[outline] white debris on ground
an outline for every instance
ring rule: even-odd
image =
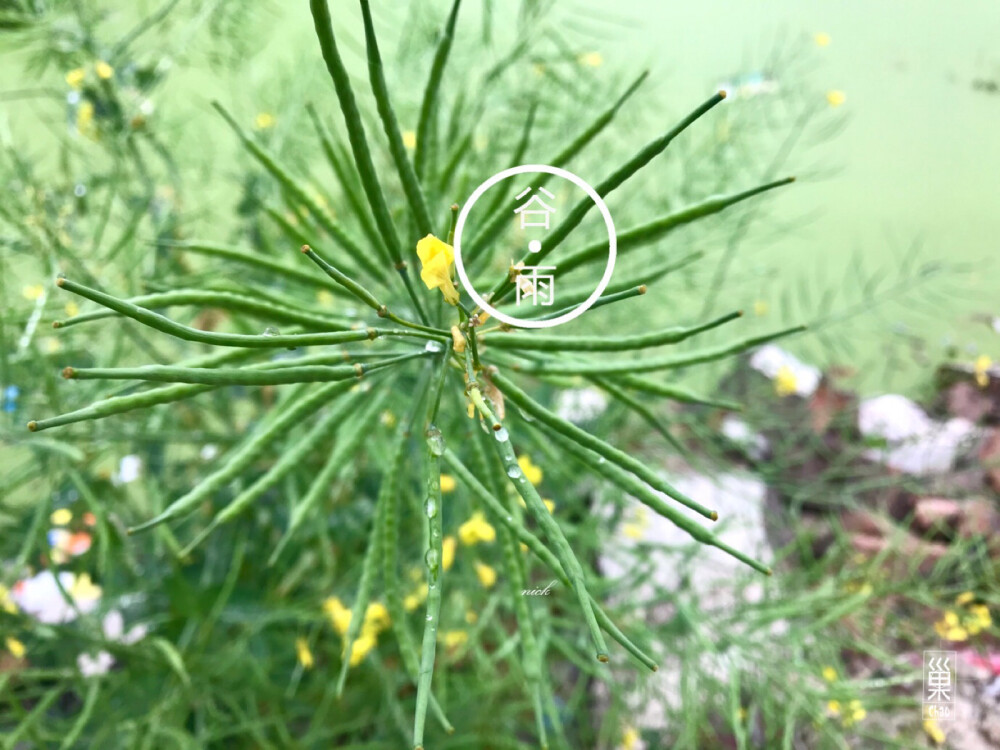
[[[926,475],[943,473],[951,469],[961,448],[977,437],[979,431],[971,421],[961,418],[952,418],[944,422],[938,422],[930,418],[918,404],[900,394],[887,394],[862,401],[859,406],[858,427],[863,436],[868,439],[877,438],[886,441],[886,447],[868,449],[864,455],[871,460],[881,462],[896,470],[913,475]]]
[[[118,486],[132,482],[136,480],[141,476],[142,466],[142,460],[138,455],[130,454],[125,456],[120,460],[118,470],[112,475],[111,480],[114,485]]]
[[[556,412],[561,418],[577,424],[590,421],[601,415],[607,409],[607,399],[603,392],[595,388],[582,388],[580,389],[568,389],[560,391],[556,400]]]
[[[765,436],[753,430],[744,420],[732,415],[727,415],[722,422],[720,428],[721,433],[727,438],[741,447],[753,460],[759,460],[765,457],[770,447],[769,443]]]
[[[822,371],[817,367],[804,363],[792,354],[778,346],[771,344],[759,348],[750,359],[750,366],[772,381],[787,373],[789,382],[794,383],[794,391],[798,396],[805,397],[811,396],[816,390],[822,378]]]
[[[50,624],[66,623],[75,620],[77,616],[87,614],[97,607],[101,594],[101,589],[92,583],[88,575],[84,574],[80,576],[68,571],[58,572],[58,581],[50,570],[44,570],[29,578],[16,582],[11,589],[11,597],[15,605],[26,614],[43,623]]]
[[[763,576],[720,550],[698,543],[672,523],[633,499],[616,531],[615,543],[607,545],[598,562],[603,575],[611,582],[611,590],[628,590],[628,604],[637,606],[636,618],[662,623],[677,613],[673,605],[657,600],[656,591],[673,590],[688,608],[729,614],[741,604],[758,601],[763,597]],[[721,541],[765,563],[773,556],[766,535],[764,517],[766,485],[750,474],[726,474],[713,478],[692,472],[666,477],[679,491],[719,513],[719,520],[715,524],[663,495],[665,501],[711,530]],[[656,673],[639,676],[635,668],[624,668],[614,677],[634,715],[632,722],[637,729],[666,730],[669,715],[682,705],[682,660],[665,649],[654,656],[661,667]],[[725,682],[741,656],[732,646],[724,653],[713,653],[709,648],[701,655],[697,673],[711,675]],[[607,686],[600,682],[595,689],[600,700],[608,699]],[[701,636],[714,644],[717,635],[706,628]],[[755,652],[764,646],[761,641],[746,641]],[[647,582],[635,586],[636,576],[648,576]],[[630,746],[636,750],[646,747],[639,739]],[[628,584],[616,587],[613,581],[628,578]],[[778,633],[761,633],[761,638]]]

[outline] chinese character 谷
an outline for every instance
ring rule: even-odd
[[[521,228],[534,227],[541,227],[549,229],[550,215],[556,211],[535,194],[513,211],[519,215]],[[517,201],[521,199],[531,192],[533,188],[529,187],[516,196]],[[538,191],[543,193],[550,199],[554,199],[555,196],[541,186]],[[540,208],[528,208],[536,204]]]

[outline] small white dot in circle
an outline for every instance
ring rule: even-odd
[[[541,242],[538,240],[531,240],[528,245],[528,250],[533,253],[537,253],[541,251]]]

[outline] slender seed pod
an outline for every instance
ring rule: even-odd
[[[469,385],[469,395],[476,407],[494,427],[496,440],[494,447],[503,462],[505,470],[515,489],[525,502],[529,511],[542,528],[557,554],[571,582],[584,614],[596,651],[596,658],[602,662],[608,662],[607,647],[595,616],[593,603],[585,584],[583,569],[562,531],[549,512],[534,487],[525,477],[518,464],[508,433],[486,404],[474,379]]]
[[[514,403],[526,413],[580,444],[589,448],[603,457],[638,477],[651,486],[707,518],[716,520],[717,514],[679,491],[640,461],[553,413],[531,398],[506,377],[499,373],[493,373],[491,377],[495,385]],[[658,498],[653,509],[661,513],[668,505]]]
[[[682,455],[688,455],[689,451],[671,434],[666,424],[659,418],[644,404],[607,379],[591,378],[591,382],[604,390],[616,400],[638,415],[648,424],[662,436]]]
[[[440,478],[440,457],[444,450],[444,443],[440,431],[431,422],[426,431],[425,475],[426,495],[424,509],[428,524],[428,547],[424,558],[428,580],[428,594],[422,643],[414,722],[414,746],[419,750],[423,745],[424,726],[434,668],[443,585],[442,548],[442,518]]]
[[[223,346],[236,346],[260,348],[278,348],[341,343],[377,338],[381,336],[401,336],[447,340],[445,333],[439,336],[422,331],[399,329],[380,329],[370,328],[359,330],[324,333],[310,333],[286,335],[272,335],[267,332],[260,335],[233,334],[204,331],[180,324],[152,311],[142,308],[65,278],[59,278],[56,283],[67,290],[94,301],[148,326],[182,339]]]
[[[274,155],[254,141],[239,125],[229,112],[218,101],[213,101],[212,106],[219,112],[236,134],[243,145],[267,171],[271,173],[296,201],[305,207],[323,228],[358,264],[363,266],[375,279],[384,278],[384,270],[372,260],[359,243],[324,210],[308,192],[301,187],[300,181],[293,177],[277,160]]]
[[[440,88],[453,40],[461,0],[454,0],[442,33],[438,41],[421,105],[416,133],[417,140],[414,156],[414,168],[417,177],[422,180],[429,179],[433,166],[434,145],[432,138],[434,119],[436,115]]]
[[[598,195],[605,197],[644,167],[655,157],[664,151],[677,136],[716,105],[725,99],[725,93],[720,91],[697,108],[672,129],[662,136],[649,143],[633,157],[594,188]],[[571,210],[568,216],[546,237],[546,241],[540,251],[524,258],[525,262],[538,263],[554,251],[579,224],[595,204],[588,196],[580,200]],[[494,305],[500,301],[514,288],[511,282],[506,279],[496,287],[491,299]]]
[[[407,265],[403,257],[399,239],[378,178],[348,74],[337,48],[327,0],[310,0],[310,7],[323,57],[337,94],[361,183],[370,204],[376,225],[381,234],[389,255],[396,267],[420,319],[426,325],[428,321],[416,293],[413,282],[407,271]]]
[[[644,295],[648,292],[648,288],[646,284],[642,284],[619,292],[602,294],[590,307],[589,310],[594,310],[606,305]],[[536,319],[543,320],[550,320],[561,316],[570,312],[579,305],[573,304],[557,310],[554,312],[540,316]]]
[[[315,235],[310,237],[311,227],[293,224],[281,211],[272,206],[264,205],[264,210],[281,231],[295,246],[300,248],[304,245],[314,246],[322,250],[322,246],[317,243]],[[356,259],[351,258],[355,265],[356,269],[362,273],[368,273],[363,265],[359,264]],[[378,277],[379,281],[384,282],[384,277]],[[344,290],[340,289],[338,293],[343,294]]]
[[[691,327],[674,327],[639,335],[618,337],[584,336],[578,337],[553,335],[547,336],[534,333],[509,333],[499,332],[481,336],[482,340],[492,346],[507,349],[563,351],[620,351],[646,348],[678,343],[698,334],[723,325],[742,316],[742,312],[732,312],[710,321]]]
[[[145,530],[179,517],[193,510],[204,500],[211,497],[215,492],[228,484],[245,471],[267,446],[289,429],[311,415],[323,404],[348,390],[353,386],[352,382],[324,384],[311,393],[296,399],[282,412],[276,415],[272,421],[256,431],[228,456],[224,464],[187,493],[175,501],[156,517],[128,530],[130,534]]]
[[[615,383],[641,392],[663,397],[678,402],[709,406],[734,411],[742,411],[742,405],[734,401],[700,395],[682,386],[662,383],[640,376],[625,374],[620,374],[600,379],[601,385]]]
[[[533,533],[515,521],[513,516],[492,493],[483,486],[475,476],[450,449],[446,449],[443,458],[455,475],[491,513],[500,524],[506,527],[548,567],[568,589],[573,587],[561,563],[553,552]],[[591,597],[596,617],[601,628],[651,671],[657,671],[657,666],[655,662],[622,633],[601,608],[597,600]]]
[[[353,179],[355,175],[349,173],[347,165],[347,155],[339,151],[328,129],[320,118],[315,108],[311,103],[306,103],[306,110],[320,139],[321,148],[340,184],[352,213],[359,223],[368,241],[378,249],[387,266],[391,261],[382,239],[372,221],[370,211],[359,191],[361,186]]]
[[[558,445],[568,453],[576,457],[585,465],[591,468],[651,508],[658,497],[648,487],[611,462],[594,461],[593,453],[570,439],[560,432],[543,423],[546,432]],[[682,512],[660,502],[658,512],[688,534],[697,541],[717,548],[758,571],[771,576],[772,570],[762,563],[753,559],[720,540],[693,519],[687,516]]]
[[[365,33],[369,78],[377,107],[389,145],[390,154],[397,169],[406,199],[418,229],[422,236],[433,232],[433,227],[423,192],[413,167],[406,152],[398,122],[390,98],[377,41],[368,0],[360,0]]]
[[[138,296],[127,299],[130,304],[151,309],[164,307],[193,305],[242,311],[266,320],[299,324],[309,328],[336,329],[348,330],[355,322],[338,316],[319,314],[285,305],[279,305],[260,298],[227,291],[182,289]],[[53,328],[64,328],[92,321],[117,316],[114,311],[105,309],[77,315],[73,317],[53,322]]]
[[[770,182],[741,192],[723,196],[713,196],[700,203],[685,208],[634,228],[617,233],[617,248],[618,252],[647,245],[658,240],[674,229],[700,219],[720,212],[734,205],[771,190],[794,182],[794,176]],[[561,274],[567,273],[582,265],[595,261],[606,262],[608,250],[607,240],[584,248],[559,261],[559,270]]]
[[[314,478],[304,496],[293,508],[289,519],[288,528],[269,558],[268,565],[273,566],[290,541],[299,530],[309,516],[329,494],[330,488],[344,472],[350,464],[349,460],[358,450],[362,441],[369,437],[369,430],[391,391],[387,388],[370,395],[367,403],[355,420],[341,431],[339,439],[335,442],[334,447],[319,473]]]
[[[595,376],[642,373],[668,369],[676,369],[702,363],[721,359],[805,330],[805,326],[799,325],[768,334],[749,338],[724,345],[693,352],[687,355],[653,358],[630,361],[599,363],[560,363],[550,360],[529,365],[513,365],[514,370],[526,373],[543,373],[547,375],[574,375]]]
[[[580,152],[610,124],[624,104],[638,89],[648,76],[649,71],[644,71],[632,82],[626,90],[609,108],[605,110],[579,134],[560,152],[545,163],[561,168]],[[486,224],[483,230],[472,239],[468,253],[470,257],[478,257],[480,253],[498,234],[509,219],[506,213],[497,213],[491,222]],[[547,173],[540,173],[535,185],[542,188],[553,176]]]
[[[353,295],[367,305],[377,311],[383,306],[371,292],[339,270],[333,266],[308,245],[304,244],[300,250],[328,276],[345,288]]]

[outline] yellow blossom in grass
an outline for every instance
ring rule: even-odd
[[[296,652],[298,661],[304,669],[311,669],[314,665],[314,659],[306,638],[300,637],[295,641]]]
[[[471,518],[460,526],[458,530],[458,535],[461,542],[467,546],[471,546],[481,542],[490,543],[495,540],[495,530],[487,520],[481,511],[476,511]]]
[[[471,610],[467,610],[464,618],[467,623],[471,625],[476,623],[478,620],[478,615],[475,611]]]
[[[541,499],[544,505],[550,514],[554,512],[555,507],[555,503],[550,499]],[[523,508],[527,508],[525,501],[521,497],[517,497],[518,501]]]
[[[993,363],[990,357],[986,355],[981,355],[975,360],[974,367],[974,373],[977,384],[983,389],[989,384],[989,376],[988,372]]]
[[[828,682],[833,683],[838,679],[838,675],[836,669],[831,666],[825,666],[822,670],[822,675],[824,679]]]
[[[966,591],[958,596],[955,600],[955,604],[959,606],[964,606],[971,603],[975,600],[975,594],[970,591]]]
[[[428,289],[440,289],[446,301],[453,306],[459,302],[459,294],[451,278],[454,265],[454,254],[452,246],[429,234],[418,242],[416,250],[422,265],[420,276]]]
[[[411,612],[417,609],[426,600],[428,593],[428,584],[425,582],[413,592],[406,596],[403,601],[404,609]]]
[[[329,307],[333,305],[335,299],[331,292],[325,289],[317,291],[316,297],[318,304],[324,307]]]
[[[959,616],[953,611],[946,610],[941,620],[935,623],[934,628],[937,633],[940,637],[953,642],[964,641],[968,639],[968,631],[961,625]]]
[[[109,80],[114,74],[114,70],[112,66],[103,60],[99,60],[95,63],[94,68],[97,77],[103,80]]]
[[[779,397],[784,397],[795,393],[797,389],[797,379],[793,371],[787,366],[782,366],[779,370],[774,379],[774,387],[776,392]]]
[[[848,704],[847,708],[842,719],[843,726],[847,727],[864,720],[868,714],[859,700],[851,700]]]
[[[10,590],[4,585],[0,584],[0,610],[13,614],[17,612],[17,607],[10,594]]]
[[[442,541],[442,568],[446,571],[450,569],[454,562],[456,547],[456,541],[454,536],[448,535]]]
[[[839,716],[841,712],[841,703],[837,700],[830,700],[827,704],[827,709],[830,714],[834,716]]]
[[[828,33],[824,32],[817,32],[813,37],[815,42],[817,46],[824,47],[828,46],[831,42],[831,37]]]
[[[96,136],[96,131],[93,123],[94,113],[94,104],[88,100],[84,100],[79,106],[77,110],[76,123],[77,130],[82,134],[88,137],[92,138]]]
[[[446,474],[440,474],[440,490],[443,494],[453,492],[456,487],[456,481],[453,476]]]
[[[258,130],[266,130],[274,127],[276,123],[276,119],[274,115],[265,111],[257,113],[254,119],[254,127]]]
[[[45,291],[43,286],[39,284],[29,285],[22,288],[22,296],[29,301],[36,301],[43,295]]]
[[[7,637],[5,641],[7,650],[17,659],[22,659],[26,653],[26,649],[23,643],[17,639],[12,637]]]
[[[386,607],[382,603],[374,602],[369,604],[366,610],[362,628],[362,630],[376,634],[386,629],[391,624],[389,613]]]
[[[923,727],[924,731],[933,742],[939,745],[944,743],[946,738],[945,732],[942,730],[937,721],[932,718],[928,718],[923,721]]]
[[[467,643],[468,639],[468,633],[463,630],[451,630],[442,632],[441,639],[445,646],[450,649],[455,649]]]
[[[66,73],[65,79],[66,83],[72,88],[78,90],[81,86],[86,76],[86,74],[83,68],[75,68]]]
[[[50,516],[50,522],[56,526],[64,526],[70,523],[72,519],[72,512],[66,508],[61,508],[54,511]]]
[[[627,537],[638,540],[643,538],[645,534],[644,528],[640,524],[628,522],[622,525],[622,533]]]
[[[527,545],[523,543],[520,543],[520,548],[522,553],[526,553],[529,549]]]
[[[599,52],[593,51],[592,52],[580,54],[578,57],[578,62],[582,65],[590,67],[600,67],[603,63],[603,57]]]
[[[395,415],[390,411],[387,410],[382,412],[380,416],[380,423],[384,426],[391,429],[396,425],[397,419]]]
[[[532,485],[536,486],[541,483],[543,476],[543,470],[533,463],[528,455],[522,455],[518,457],[518,464],[524,475]]]
[[[351,619],[351,611],[336,597],[328,597],[323,604],[323,610],[330,620],[333,627],[336,632],[341,635],[345,635],[349,627]]]
[[[481,585],[485,588],[490,588],[496,583],[497,575],[495,570],[489,565],[477,561],[475,565],[476,573]]]
[[[753,304],[753,310],[755,315],[759,317],[766,315],[769,309],[769,306],[767,302],[762,300],[756,300]]]
[[[100,586],[94,585],[88,573],[84,573],[76,577],[69,592],[72,599],[76,601],[82,601],[95,600],[101,597],[102,590]]]
[[[73,301],[70,301],[65,304],[64,309],[65,314],[69,317],[74,317],[79,314],[79,307],[77,303]]]
[[[415,131],[411,130],[406,130],[402,132],[402,141],[405,148],[411,150],[416,148],[417,140]]]
[[[978,604],[970,606],[968,610],[970,616],[966,623],[966,627],[971,634],[976,634],[991,627],[992,623],[991,615],[987,606],[982,604]]]
[[[846,95],[843,91],[837,90],[832,90],[827,92],[826,97],[827,103],[833,108],[837,108],[846,102]]]
[[[624,730],[622,736],[622,743],[621,743],[623,750],[636,750],[636,749],[641,738],[637,729],[631,726],[627,726]]]
[[[357,666],[365,657],[377,644],[376,637],[372,634],[363,632],[354,642],[352,648],[350,658],[350,666]]]

